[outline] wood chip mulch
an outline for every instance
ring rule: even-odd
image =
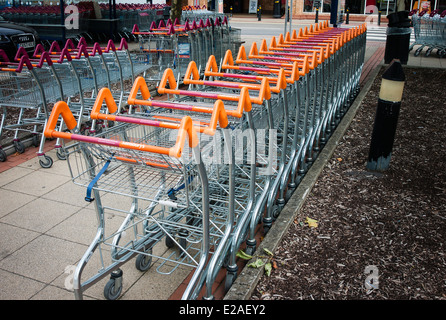
[[[341,140],[296,219],[274,254],[274,267],[270,276],[264,275],[253,292],[251,300],[340,300],[360,299],[364,300],[401,299],[446,299],[446,263],[445,259],[446,225],[446,108],[444,92],[446,80],[446,69],[404,68],[406,80],[390,166],[385,172],[374,172],[366,170],[368,156],[383,68],[380,72],[345,135]],[[307,216],[317,221],[317,227],[310,227],[306,221]]]

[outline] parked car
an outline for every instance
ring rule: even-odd
[[[0,49],[3,49],[6,53],[11,62],[13,61],[19,46],[24,47],[28,54],[28,55],[32,56],[33,53],[36,46],[40,41],[38,33],[33,29],[29,27],[16,23],[6,21],[0,16]]]

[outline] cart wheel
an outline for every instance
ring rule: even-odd
[[[34,147],[38,147],[40,145],[39,136],[37,134],[33,134],[32,139],[32,144]]]
[[[442,58],[446,55],[446,49],[444,49],[442,50],[441,51],[439,55],[441,59]]]
[[[181,229],[178,234],[179,234],[180,238],[179,237],[178,241],[180,248],[178,248],[179,250],[180,257],[183,257],[187,254],[185,253],[187,246],[187,241],[186,237],[188,236],[188,231],[184,229]]]
[[[0,149],[0,162],[5,162],[7,158],[7,156],[4,150]]]
[[[432,52],[433,48],[428,48],[428,49],[425,54],[426,57],[430,56],[431,52]]]
[[[166,236],[165,243],[166,247],[169,248],[173,248],[175,244],[175,243],[171,237],[170,236]]]
[[[52,158],[46,155],[44,155],[45,161],[39,160],[39,164],[40,164],[42,168],[50,168],[53,164],[53,162]]]
[[[245,248],[244,252],[248,255],[253,256],[256,250],[256,246],[254,245],[255,246],[249,245],[248,244]]]
[[[56,152],[56,155],[59,160],[66,160],[67,158],[65,151],[61,148],[58,148]]]
[[[416,57],[419,56],[423,48],[418,48],[414,53],[415,58]]]
[[[281,207],[277,205],[274,205],[272,209],[272,218],[275,220],[279,216],[281,211]]]
[[[225,280],[225,292],[227,293],[235,281],[237,277],[237,273],[227,272]]]
[[[118,269],[118,272],[112,274],[110,279],[107,283],[104,288],[104,297],[108,300],[115,300],[119,297],[122,292],[122,271]]]
[[[15,150],[19,153],[21,154],[25,152],[25,148],[24,144],[20,141],[15,141],[13,142]]]
[[[148,270],[150,268],[152,261],[152,255],[151,257],[152,252],[152,248],[150,248],[144,251],[146,253],[142,253],[137,256],[135,263],[136,269],[143,272]]]

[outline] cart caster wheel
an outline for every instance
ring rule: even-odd
[[[7,158],[7,156],[4,150],[0,149],[0,162],[5,162]]]
[[[180,237],[178,240],[179,247],[178,249],[180,257],[184,257],[186,255],[187,241],[186,237],[187,237],[189,233],[188,232],[187,230],[181,229],[178,234]]]
[[[41,158],[39,161],[39,165],[40,164],[42,168],[49,168],[53,165],[53,161],[52,158],[46,155],[44,155],[44,160],[45,158],[44,162]]]
[[[38,135],[37,134],[33,134],[32,139],[32,144],[34,147],[38,147],[40,144],[40,140]]]
[[[150,249],[145,250],[145,253],[142,253],[137,256],[135,263],[136,269],[143,272],[147,271],[150,267],[152,262],[152,255],[151,257],[152,252],[152,248],[148,248]]]
[[[425,55],[426,57],[430,56],[431,53],[433,49],[430,48],[426,51]]]
[[[123,274],[121,270],[117,270],[112,273],[110,279],[107,283],[104,288],[104,297],[108,300],[115,300],[119,297],[122,292],[122,274]]]
[[[249,239],[248,241],[247,239],[246,243],[246,247],[244,251],[247,255],[252,256],[253,256],[256,250],[256,244],[255,240],[251,240],[251,244]]]
[[[227,293],[235,281],[237,277],[237,273],[228,272],[226,275],[225,282],[225,293]]]
[[[166,247],[169,248],[173,248],[175,244],[174,240],[169,236],[166,236],[165,243]]]
[[[414,53],[415,58],[416,57],[419,56],[422,50],[422,48],[417,49]]]
[[[59,160],[66,160],[67,158],[65,151],[61,148],[59,148],[58,150],[57,148],[56,155]]]
[[[282,207],[278,205],[274,205],[272,209],[272,217],[274,220],[277,219],[277,218],[280,214]]]
[[[19,141],[14,141],[13,144],[16,151],[17,152],[20,154],[24,153],[25,151],[25,147],[23,143]]]

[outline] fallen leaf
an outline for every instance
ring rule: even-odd
[[[337,158],[337,159],[340,163],[343,159],[341,158]]]
[[[253,257],[252,256],[245,253],[244,251],[240,250],[239,250],[236,255],[236,256],[241,258],[245,260],[249,260]]]
[[[306,221],[305,221],[311,229],[311,227],[315,227],[314,228],[318,227],[318,221],[310,218],[308,217],[306,217]]]
[[[270,276],[272,268],[271,263],[267,262],[269,263],[265,264],[265,267],[264,267],[266,275],[269,276]]]
[[[264,263],[261,259],[257,259],[256,261],[251,263],[246,266],[248,267],[259,268],[263,266],[264,264]]]

